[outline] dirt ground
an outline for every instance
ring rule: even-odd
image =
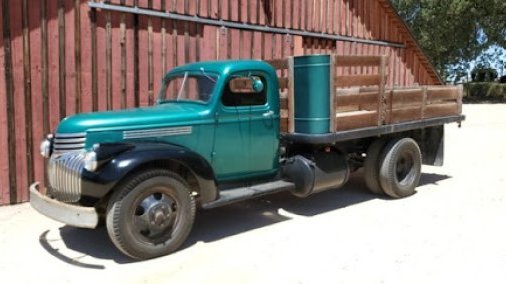
[[[109,240],[105,229],[89,230],[68,227],[35,213],[28,204],[0,207],[0,275],[2,283],[108,283],[187,283],[489,283],[506,283],[506,105],[464,105],[467,118],[460,129],[454,124],[446,126],[446,154],[444,167],[424,167],[418,193],[411,197],[399,200],[378,197],[367,192],[359,174],[355,174],[344,188],[324,192],[306,199],[299,199],[283,193],[208,211],[200,211],[190,237],[184,248],[172,255],[148,261],[133,262],[119,253]]]

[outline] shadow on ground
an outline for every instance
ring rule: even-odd
[[[182,249],[188,248],[198,242],[211,242],[292,219],[294,215],[304,216],[308,217],[350,206],[374,199],[389,199],[385,197],[375,195],[368,192],[359,172],[351,176],[350,181],[342,188],[319,193],[304,199],[297,198],[288,193],[280,193],[209,210],[200,210],[197,215],[192,232]],[[129,263],[133,261],[118,251],[111,242],[104,226],[94,230],[76,228],[65,226],[59,229],[59,234],[67,249],[81,253],[85,256],[101,259],[112,260],[118,263]],[[49,253],[61,260],[70,264],[85,268],[98,269],[105,269],[104,265],[87,264],[66,256],[51,246],[51,241],[46,238],[48,230],[40,235],[40,243]],[[451,177],[446,175],[430,174],[422,174],[420,185],[433,184]],[[280,214],[280,211],[288,212],[290,214]]]

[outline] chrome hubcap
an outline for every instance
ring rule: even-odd
[[[177,213],[177,204],[170,196],[160,193],[155,193],[146,197],[140,202],[135,211],[133,223],[137,231],[143,236],[149,239],[150,241],[159,239],[163,240],[171,237],[172,228],[175,222]]]

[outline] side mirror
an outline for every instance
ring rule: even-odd
[[[251,77],[252,76],[248,77],[237,77],[230,80],[229,85],[231,91],[235,93],[259,93],[263,91],[264,89],[264,85],[260,78],[255,76]]]
[[[264,89],[264,85],[262,81],[258,78],[251,78],[252,82],[252,88],[255,92],[259,93],[263,91]]]

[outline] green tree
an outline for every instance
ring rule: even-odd
[[[491,47],[506,48],[506,0],[390,0],[401,15],[409,25],[422,48],[431,59],[443,78],[465,74],[469,67],[470,62],[477,59],[487,50]],[[499,60],[501,55],[492,52],[486,60]]]

